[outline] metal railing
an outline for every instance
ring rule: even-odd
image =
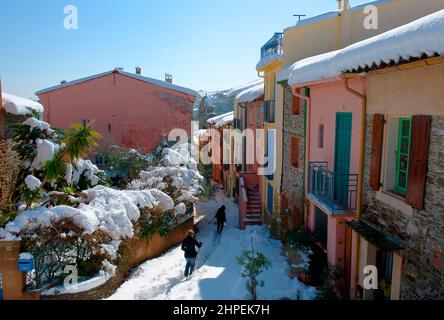
[[[309,194],[313,196],[321,203],[327,207],[333,212],[342,211],[351,211],[356,210],[357,204],[358,174],[341,173],[330,171],[328,168],[328,162],[309,162],[309,171],[308,188]]]
[[[261,49],[261,59],[268,56],[279,54],[283,54],[283,33],[275,33],[271,39],[267,41],[267,42]]]
[[[274,123],[275,121],[275,101],[271,100],[267,101],[264,101],[264,121],[268,123]]]

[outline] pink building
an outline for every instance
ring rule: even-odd
[[[142,152],[152,151],[162,140],[166,140],[170,131],[176,128],[184,129],[190,136],[192,127],[193,104],[198,93],[190,89],[174,85],[170,82],[166,82],[142,76],[139,69],[138,74],[134,74],[115,69],[116,70],[65,83],[49,88],[38,91],[36,94],[40,99],[45,108],[44,119],[56,128],[67,128],[73,123],[91,123],[93,128],[103,135],[99,142],[100,146],[118,145],[122,147],[138,149]]]
[[[345,271],[345,292],[349,292],[351,280],[354,276],[354,271],[350,268],[353,257],[351,229],[347,228],[345,222],[356,219],[359,196],[359,182],[360,162],[362,143],[362,121],[365,111],[363,107],[364,81],[360,78],[348,79],[332,78],[328,80],[292,86],[295,94],[299,95],[302,87],[308,88],[301,97],[308,99],[307,132],[307,147],[306,151],[307,167],[306,181],[307,195],[306,227],[311,230],[326,253],[328,264],[335,266],[339,266]]]

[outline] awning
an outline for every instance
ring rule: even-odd
[[[356,221],[346,222],[347,225],[361,236],[366,240],[375,246],[378,250],[383,251],[394,251],[406,249],[405,245],[404,245],[398,240],[388,235],[373,225],[363,220]]]

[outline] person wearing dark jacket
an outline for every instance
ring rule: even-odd
[[[182,249],[185,253],[186,264],[185,271],[185,277],[191,276],[194,270],[195,266],[196,258],[198,254],[196,250],[196,245],[199,249],[202,245],[202,242],[198,242],[195,237],[195,234],[193,230],[189,230],[188,233],[187,238],[183,240],[181,247]]]
[[[223,204],[218,210],[215,217],[217,221],[217,231],[220,235],[222,233],[224,225],[226,222],[226,218],[225,207]]]

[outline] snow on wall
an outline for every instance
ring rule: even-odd
[[[39,103],[35,101],[10,94],[2,92],[3,100],[3,104],[6,112],[11,114],[18,115],[32,115],[32,112],[28,109],[31,109],[41,114],[44,112],[43,106]]]
[[[256,80],[240,86],[236,87],[232,89],[227,92],[227,96],[236,96],[240,93],[252,87],[254,87],[260,84],[264,84],[264,79],[262,78]]]
[[[239,103],[243,103],[250,102],[254,101],[264,95],[264,84],[260,84],[256,86],[248,89],[242,92],[238,95],[236,97],[236,102]]]
[[[279,61],[283,60],[284,57],[283,54],[277,53],[279,54],[274,54],[263,57],[257,64],[256,67],[257,70],[261,69],[267,64],[274,61]]]
[[[399,63],[402,59],[419,58],[424,55],[431,56],[444,54],[444,10],[442,10],[374,37],[353,44],[343,49],[312,57],[297,62],[290,67],[289,84],[296,85],[336,77],[345,72],[350,72],[356,69],[370,67],[375,64],[379,66],[383,63],[389,64],[391,62]],[[285,74],[280,74],[279,78],[281,79]]]

